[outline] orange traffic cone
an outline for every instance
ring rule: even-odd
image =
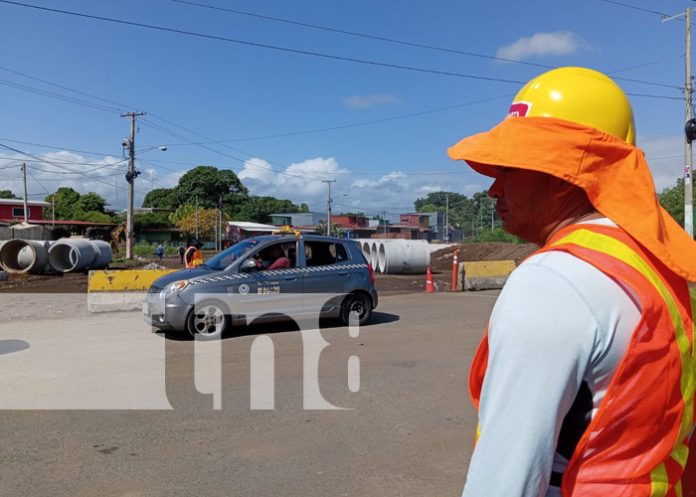
[[[433,282],[432,274],[431,269],[430,267],[427,268],[426,279],[426,286],[424,292],[429,293],[433,293],[436,291]]]

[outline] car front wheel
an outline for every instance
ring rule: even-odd
[[[341,321],[346,325],[350,324],[351,314],[353,314],[355,319],[359,325],[364,325],[370,320],[372,312],[371,300],[366,295],[360,294],[350,294],[344,299],[341,310]]]
[[[220,337],[228,330],[230,323],[230,319],[229,312],[224,304],[212,301],[205,301],[196,304],[189,314],[187,321],[187,331],[191,337],[196,337],[206,339],[211,339]]]

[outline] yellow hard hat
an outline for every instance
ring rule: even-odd
[[[609,77],[597,71],[579,67],[563,67],[546,72],[529,81],[518,93],[510,107],[508,117],[553,117],[589,126],[609,134],[635,146],[635,127],[631,105],[622,89]]]

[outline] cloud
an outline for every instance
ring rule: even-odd
[[[393,95],[383,94],[374,94],[370,95],[366,95],[362,96],[358,95],[350,97],[344,100],[344,104],[348,107],[353,109],[360,110],[372,107],[397,104],[401,101],[399,98]]]
[[[423,176],[411,175],[402,171],[394,171],[378,176],[361,175],[341,166],[335,158],[316,158],[293,164],[282,170],[276,167],[274,171],[269,171],[272,165],[260,159],[248,160],[239,176],[253,195],[269,195],[283,199],[288,199],[297,204],[307,203],[311,210],[322,212],[326,209],[328,190],[327,185],[321,180],[337,180],[331,186],[334,212],[363,212],[370,216],[387,211],[389,219],[398,220],[398,214],[414,211],[414,201],[436,191],[453,191],[469,195],[486,188],[486,178],[473,174],[444,175],[436,177],[428,177],[427,183],[423,181]],[[258,171],[259,166],[265,168],[263,172]]]
[[[27,187],[29,200],[41,200],[61,187],[70,187],[82,194],[94,191],[106,200],[108,209],[121,210],[126,209],[127,197],[127,184],[125,177],[128,162],[121,157],[106,156],[99,158],[87,157],[68,151],[61,151],[43,154],[33,154],[31,158],[20,154],[5,155],[0,161],[0,189],[9,189],[17,196],[23,196],[23,185],[22,174],[19,167],[22,162],[27,163]],[[135,205],[140,206],[145,195],[150,188],[171,187],[176,185],[183,172],[172,172],[163,174],[155,168],[147,168],[143,163],[137,167],[143,172],[136,180]]]
[[[496,53],[497,57],[517,60],[521,60],[529,58],[537,58],[549,55],[569,55],[577,53],[580,50],[592,48],[583,38],[569,31],[557,31],[559,32],[540,33],[536,33],[528,37],[523,37],[509,45],[499,48]]]

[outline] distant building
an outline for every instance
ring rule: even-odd
[[[300,213],[275,213],[271,214],[271,224],[278,226],[309,227],[315,227],[322,223],[326,223],[327,215],[326,213],[309,212],[304,212]]]
[[[0,221],[9,223],[16,222],[22,222],[24,219],[24,201],[21,199],[0,199]],[[27,201],[28,213],[28,221],[31,222],[44,220],[43,211],[43,207],[49,207],[51,203],[40,201]]]

